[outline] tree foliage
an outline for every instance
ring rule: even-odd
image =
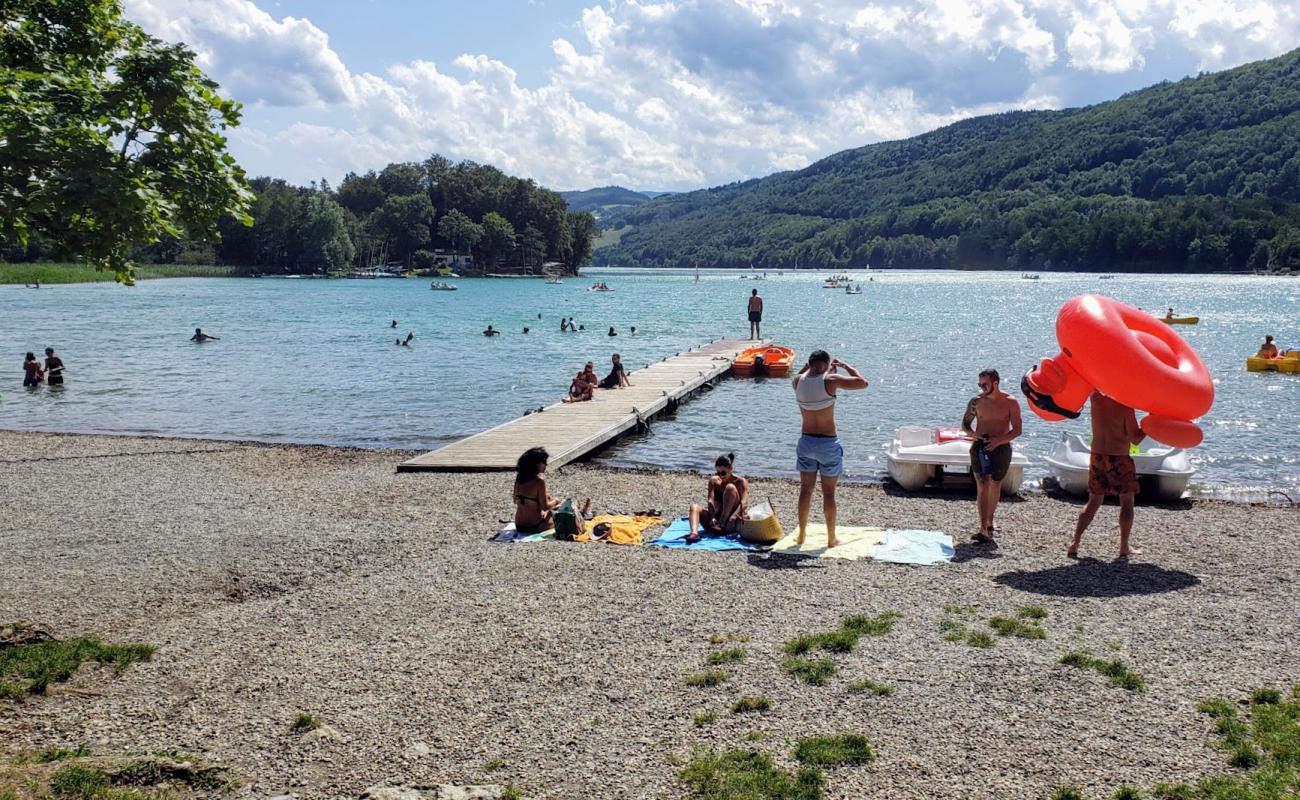
[[[948,267],[1198,271],[1289,266],[1296,263],[1292,243],[1300,229],[1300,52],[1174,83],[1164,83],[1091,107],[1045,112],[1017,112],[974,118],[917,137],[840,152],[799,171],[678,195],[616,211],[603,221],[605,227],[627,228],[618,243],[600,251],[602,264],[688,266],[697,263],[764,267]]]
[[[166,45],[124,19],[118,0],[6,0],[0,7],[0,239],[15,247],[26,247],[34,237],[58,255],[80,257],[130,283],[132,250],[168,238],[210,239],[222,215],[246,222],[249,196],[242,171],[228,153],[222,131],[239,123],[239,105],[217,95],[217,86],[195,66],[195,54],[183,45]]]

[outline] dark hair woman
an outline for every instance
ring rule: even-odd
[[[34,387],[40,384],[43,377],[43,368],[33,352],[27,352],[25,358],[23,366],[24,370],[24,374],[23,387]]]
[[[612,355],[612,361],[611,370],[607,376],[600,381],[599,387],[603,389],[608,389],[621,388],[625,386],[631,386],[630,382],[627,377],[625,369],[621,362],[620,355],[616,353]]]
[[[514,522],[516,531],[527,534],[538,533],[554,527],[553,511],[562,504],[562,499],[550,497],[544,477],[549,459],[548,453],[542,446],[527,449],[516,462],[516,478],[513,488],[513,500],[515,504]],[[590,511],[591,500],[587,499],[579,512],[585,517]]]
[[[715,471],[708,481],[705,505],[692,504],[688,513],[691,530],[685,541],[692,543],[700,540],[702,528],[704,535],[719,536],[735,531],[739,521],[746,518],[749,486],[746,479],[734,473],[733,468],[735,456],[733,452],[717,457],[715,464]]]

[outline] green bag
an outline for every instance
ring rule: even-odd
[[[564,541],[574,541],[584,530],[578,513],[572,498],[566,498],[554,512],[553,517],[556,539]]]

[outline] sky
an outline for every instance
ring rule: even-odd
[[[1300,0],[605,0],[124,0],[128,17],[162,40],[185,42],[226,95],[244,104],[244,122],[230,134],[230,149],[250,175],[271,175],[302,184],[323,178],[336,185],[343,175],[441,154],[454,160],[473,159],[561,191],[616,184],[643,190],[689,190],[800,168],[839,150],[915,135],[967,117],[1008,110],[1070,107],[1098,102],[1149,85],[1275,56],[1300,46]]]

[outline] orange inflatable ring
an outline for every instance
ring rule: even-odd
[[[1094,388],[1126,406],[1149,412],[1142,429],[1154,439],[1174,446],[1191,447],[1201,443],[1201,430],[1191,421],[1205,414],[1213,404],[1214,384],[1200,357],[1185,340],[1157,318],[1110,298],[1085,294],[1067,301],[1058,314],[1055,333],[1063,352],[1032,370],[1021,383],[1030,407],[1048,421],[1077,416]]]

